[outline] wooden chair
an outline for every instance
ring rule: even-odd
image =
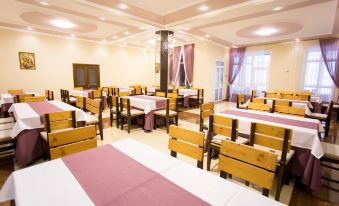
[[[247,181],[246,183],[250,182],[264,188],[263,189],[262,194],[268,197],[269,192],[272,188],[274,181],[275,173],[276,169],[277,155],[269,152],[264,151],[245,145],[228,141],[222,141],[221,146],[219,159],[220,173],[220,177],[227,178],[227,175],[230,174],[238,177]]]
[[[119,97],[114,95],[110,95],[112,96],[109,96],[109,101],[110,117],[110,123],[112,127],[113,125],[113,118],[115,114],[116,117],[116,125],[118,129],[119,125],[120,114],[119,109]]]
[[[324,156],[320,159],[322,167],[326,167],[328,171],[329,170],[333,170],[334,172],[338,172],[339,170],[339,145],[323,142],[322,143],[322,147],[324,151]],[[334,179],[335,176],[331,177],[333,175],[328,176],[328,173],[325,177],[326,171],[325,173],[323,169],[322,171],[322,175],[321,179],[325,180],[321,182],[324,184],[322,185],[330,189],[338,192],[338,189],[337,189],[331,185],[334,184],[339,184],[339,183],[338,179]]]
[[[74,106],[76,103],[76,99],[75,97],[71,97],[69,94],[69,92],[70,91],[61,89],[60,92],[61,90],[61,101],[66,102],[64,103],[70,104]]]
[[[76,153],[97,147],[96,132],[95,126],[91,125],[93,126],[88,126],[84,127],[76,128],[72,130],[58,132],[48,133],[49,138],[49,142],[50,154],[52,160],[58,158]]]
[[[201,104],[200,107],[200,112],[199,131],[202,132],[203,132],[204,128],[206,130],[208,130],[208,123],[205,123],[205,120],[209,118],[209,116],[214,114],[214,109],[215,107],[214,102],[210,102],[210,103]]]
[[[209,122],[209,127],[207,139],[207,170],[210,171],[210,167],[212,155],[212,150],[220,151],[220,145],[222,140],[227,140],[236,142],[242,144],[246,144],[250,141],[246,138],[240,137],[238,135],[238,120],[230,118],[217,115],[210,115]]]
[[[277,93],[266,92],[265,95],[266,98],[274,98],[279,99],[283,96],[281,94]]]
[[[86,106],[85,107],[86,111],[91,112],[90,119],[87,123],[87,125],[97,125],[99,129],[99,132],[101,140],[103,140],[103,125],[102,121],[103,117],[102,108],[102,103],[101,101],[97,101],[90,98],[86,98],[85,103]]]
[[[108,87],[103,87],[102,89],[102,93],[105,93],[107,95],[105,96],[110,96],[111,95],[110,90],[110,88]]]
[[[8,90],[8,93],[11,94],[16,94],[14,95],[18,94],[22,94],[25,92],[21,89],[12,89]]]
[[[239,94],[241,93],[237,94],[237,106],[235,106],[239,109],[247,109],[247,106],[242,105],[245,103],[245,95],[243,94]]]
[[[22,94],[20,95],[16,95],[16,102],[19,103],[24,102],[24,99],[27,97],[34,97],[34,94]]]
[[[199,105],[204,103],[204,89],[197,89],[197,95],[195,96],[190,97],[189,100],[191,106],[191,104],[192,102],[194,106],[199,106]]]
[[[82,87],[74,87],[73,90],[84,90],[84,88]]]
[[[48,101],[54,100],[54,92],[50,90],[45,90],[45,97],[46,97]]]
[[[279,167],[278,172],[278,177],[276,191],[275,200],[279,201],[281,189],[283,185],[283,180],[285,175],[285,171],[289,170],[291,165],[290,163],[292,158],[294,154],[294,151],[290,149],[291,145],[292,130],[280,127],[258,123],[251,123],[251,127],[250,140],[249,145],[261,150],[273,153],[278,155],[277,162],[277,166]]]
[[[118,95],[118,91],[115,91],[120,89],[116,86],[111,86],[109,87],[110,93],[109,91],[110,95]]]
[[[73,129],[77,127],[76,117],[75,115],[75,111],[64,111],[62,112],[58,112],[48,113],[44,114],[44,123],[45,131],[41,132],[40,133],[41,138],[43,139],[46,146],[44,150],[45,157],[47,156],[47,152],[45,151],[49,151],[49,138],[48,134],[52,133],[50,132],[63,131]]]
[[[256,98],[257,96],[257,91],[256,90],[252,90],[251,93],[251,98]]]
[[[119,97],[123,97],[131,95],[130,94],[130,92],[120,92],[119,90],[118,95]]]
[[[164,92],[156,92],[155,96],[161,97],[165,97],[166,95],[166,93]]]
[[[178,127],[177,126],[171,125],[169,131],[169,137],[170,135],[168,147],[171,151],[171,156],[176,157],[177,157],[177,153],[179,153],[190,157],[197,160],[197,167],[201,169],[203,169],[203,165],[204,141],[204,136],[205,136],[203,132],[198,132]]]
[[[300,108],[289,106],[275,105],[274,108],[274,112],[286,114],[291,115],[304,117],[305,115],[305,108]]]
[[[170,118],[175,118],[175,124],[178,125],[178,105],[177,98],[168,98],[166,101],[166,108],[163,110],[159,110],[154,112],[154,129],[156,129],[157,118],[164,118],[167,130],[167,134],[169,131]]]
[[[126,120],[128,127],[128,133],[130,133],[131,121],[133,119],[138,118],[142,118],[143,120],[143,126],[144,124],[144,112],[139,110],[133,109],[131,109],[130,100],[130,99],[121,97],[123,98],[120,98],[120,118],[121,130],[123,130],[123,126],[125,121]]]
[[[78,108],[82,110],[85,110],[86,106],[86,98],[84,97],[77,96],[76,99],[76,105],[74,105]]]
[[[274,99],[274,105],[279,106],[292,106],[292,102],[287,100],[276,99],[275,101]]]
[[[27,96],[20,100],[20,102],[26,102],[24,103],[33,102],[42,102],[46,101],[46,97],[44,96]]]
[[[134,95],[142,95],[143,93],[142,92],[142,88],[140,87],[134,87]]]
[[[267,100],[263,98],[251,98],[250,102],[264,104],[268,103],[267,102]]]
[[[102,90],[100,89],[96,89],[98,90],[92,90],[90,98],[95,100],[100,101],[102,100],[102,95],[103,97]]]
[[[325,137],[328,137],[329,131],[331,120],[333,108],[333,101],[331,101],[328,105],[327,109],[325,114],[317,113],[312,113],[309,115],[307,117],[320,120],[325,127]]]
[[[249,102],[248,107],[249,110],[255,110],[260,111],[271,112],[270,105],[268,104],[257,103]]]

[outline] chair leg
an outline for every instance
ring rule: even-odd
[[[128,133],[130,133],[131,121],[131,117],[128,117],[127,119],[128,123],[127,121],[128,127]]]
[[[112,128],[113,122],[113,114],[114,113],[110,112],[110,124]]]
[[[116,117],[116,127],[119,128],[120,116],[117,112]]]
[[[281,190],[283,185],[283,178],[285,166],[283,163],[282,165],[280,165],[278,176],[276,191],[275,198],[276,201],[279,201],[280,197]]]
[[[197,161],[197,167],[201,169],[203,169],[203,161]]]
[[[268,197],[269,194],[269,190],[265,188],[263,188],[262,194],[267,197]]]
[[[210,171],[211,159],[212,148],[208,147],[207,150],[207,171]]]
[[[122,115],[120,121],[121,126],[121,130],[123,130],[124,121],[124,117]]]
[[[166,121],[166,125],[167,133],[169,133],[169,118],[167,116],[165,120]]]
[[[176,115],[175,118],[176,123],[175,123],[177,127],[178,125],[178,115]]]
[[[220,177],[226,179],[227,179],[227,173],[223,171],[220,171]]]
[[[99,126],[100,137],[102,141],[103,139],[103,125],[102,121],[100,121],[98,126]]]
[[[157,115],[154,115],[154,126],[153,127],[155,131],[157,127]]]

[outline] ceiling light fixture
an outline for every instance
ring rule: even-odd
[[[299,43],[297,42],[300,42],[300,40],[301,39],[297,38],[296,37],[295,42]]]
[[[210,38],[210,35],[206,34],[208,35],[205,35],[206,38]]]
[[[185,31],[189,31],[191,29],[189,28],[185,28]]]
[[[274,11],[278,11],[282,9],[284,7],[279,6],[272,9]]]
[[[264,28],[260,29],[259,28],[256,32],[255,30],[255,34],[262,36],[268,36],[278,32],[278,30],[274,28]]]
[[[48,4],[47,2],[43,1],[42,1],[39,3],[45,6],[49,5]]]
[[[103,39],[103,42],[107,42],[107,40],[105,39]]]
[[[107,19],[104,17],[100,17],[100,21],[101,20],[105,21]]]
[[[111,37],[114,39],[115,39],[119,38],[116,36]]]
[[[123,33],[126,35],[128,35],[131,34],[127,31]]]
[[[72,37],[72,38],[76,36],[73,34],[71,34],[70,37]]]
[[[76,25],[71,22],[67,20],[57,19],[50,21],[51,24],[57,27],[63,28],[67,29],[75,27],[75,26]]]
[[[206,11],[210,8],[208,6],[204,5],[203,5],[199,7],[199,10],[202,11]]]
[[[118,7],[121,9],[127,9],[128,7],[128,5],[127,4],[121,3],[121,5],[120,3]]]
[[[28,30],[32,31],[34,29],[31,27],[27,27]]]

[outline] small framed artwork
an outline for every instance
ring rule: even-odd
[[[29,70],[36,70],[35,59],[35,57],[34,53],[23,52],[19,52],[20,69]]]

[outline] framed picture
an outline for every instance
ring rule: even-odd
[[[31,70],[35,70],[36,68],[35,61],[35,57],[34,53],[23,52],[19,52],[20,69]]]

